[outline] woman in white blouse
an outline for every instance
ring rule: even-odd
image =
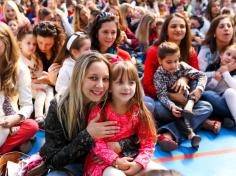
[[[0,126],[4,128],[9,128],[10,132],[4,144],[0,148],[0,154],[8,152],[12,150],[16,147],[22,144],[31,138],[38,130],[38,125],[34,120],[28,119],[33,111],[32,99],[31,88],[31,81],[30,74],[28,68],[19,62],[19,50],[17,44],[13,35],[9,27],[4,23],[0,23],[0,78],[0,92],[6,97],[10,100],[9,106],[12,106],[15,112],[15,115],[5,115],[0,118]]]

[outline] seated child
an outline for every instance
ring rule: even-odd
[[[50,101],[54,98],[54,94],[53,89],[50,85],[46,84],[42,84],[39,79],[44,76],[46,73],[43,72],[43,66],[42,61],[35,56],[36,46],[36,38],[33,34],[32,30],[26,26],[25,27],[21,27],[17,35],[17,40],[18,40],[21,51],[21,59],[22,63],[26,65],[29,69],[31,75],[32,85],[31,83],[33,98],[35,99],[34,104],[35,115],[35,119],[40,126],[42,127],[45,117],[46,114],[50,104]]]
[[[176,122],[180,132],[184,136],[188,138],[191,142],[192,147],[197,149],[201,140],[201,137],[195,134],[192,128],[191,123],[191,119],[194,115],[192,111],[194,107],[195,102],[199,99],[205,87],[207,81],[207,77],[201,72],[195,69],[186,63],[184,62],[179,62],[180,55],[180,51],[178,46],[174,43],[170,42],[164,42],[159,46],[158,53],[158,60],[160,65],[155,73],[153,81],[157,91],[158,99],[164,106],[170,110],[173,115],[177,118]],[[186,95],[187,100],[186,104],[180,104],[180,102],[173,102],[168,96],[168,92],[174,91],[171,88],[180,77],[186,77],[193,80],[197,81],[197,85],[195,89],[190,93],[186,90],[184,94]]]
[[[207,67],[207,71],[213,71],[211,75],[209,75],[208,80],[206,87],[207,90],[212,90],[223,96],[224,96],[227,105],[233,117],[234,125],[232,126],[235,126],[236,118],[236,111],[235,107],[236,99],[236,44],[231,44],[233,45],[228,46],[224,52],[220,55],[220,59],[213,63]],[[224,122],[228,120],[229,121],[229,118],[224,118]],[[230,124],[229,122],[227,123]]]
[[[141,171],[151,167],[151,163],[156,169],[161,169],[161,166],[151,161],[151,157],[153,154],[156,141],[156,128],[151,114],[144,104],[141,84],[139,80],[137,71],[134,65],[128,61],[118,61],[112,65],[111,73],[112,77],[110,94],[106,103],[102,105],[95,106],[90,113],[88,121],[90,121],[98,115],[100,116],[100,121],[104,121],[108,120],[117,121],[117,125],[120,127],[120,131],[114,136],[105,138],[96,140],[95,146],[86,158],[85,169],[85,175],[92,176],[96,176],[109,175],[116,176],[135,175]],[[118,154],[109,147],[108,142],[116,142],[136,134],[138,136],[140,144],[137,156],[125,156],[120,153]],[[95,154],[99,158],[104,162],[100,163],[96,163],[93,158]]]

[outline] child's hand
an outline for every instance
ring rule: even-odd
[[[228,64],[227,63],[228,69],[229,73],[230,72],[235,70],[236,68],[236,62],[234,62],[236,61],[232,62]]]
[[[217,81],[220,81],[222,79],[222,75],[220,71],[216,71],[214,77]]]
[[[220,68],[216,71],[218,71],[222,74],[227,71],[229,71],[228,65],[224,65],[220,66]]]
[[[133,161],[134,162],[130,162],[130,166],[128,170],[127,170],[123,172],[127,175],[135,175],[136,174],[143,168],[141,164],[138,163]]]
[[[188,82],[188,78],[184,77],[180,77],[182,78],[179,78],[171,88],[172,89],[176,91],[174,92],[179,92],[179,93],[183,92],[188,89],[189,89]]]
[[[171,111],[174,116],[178,118],[180,118],[182,115],[182,111],[183,109],[175,105],[174,104],[171,108]]]
[[[198,88],[194,89],[192,92],[191,91],[189,95],[192,96],[196,97],[195,98],[195,102],[197,102],[200,98],[202,94],[202,90],[201,90]]]
[[[114,164],[116,168],[124,171],[129,169],[131,164],[131,161],[133,161],[133,158],[129,157],[124,157],[120,158],[117,158],[114,163]]]
[[[57,63],[54,63],[49,67],[48,72],[48,78],[50,82],[51,85],[55,85],[59,71],[61,67],[61,65]]]

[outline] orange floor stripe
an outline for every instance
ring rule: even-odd
[[[199,153],[191,154],[176,156],[169,157],[163,158],[157,158],[153,160],[156,162],[165,162],[172,161],[181,160],[193,158],[205,157],[209,156],[218,155],[229,153],[233,153],[236,152],[236,148],[229,148],[231,149],[227,149],[219,150],[211,151]]]

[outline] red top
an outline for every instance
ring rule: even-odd
[[[116,50],[117,48],[117,56],[118,56],[124,60],[125,61],[131,61],[131,57],[128,52],[121,49],[117,47]]]
[[[156,90],[154,86],[153,79],[155,73],[159,65],[157,57],[158,55],[158,48],[157,46],[153,46],[149,48],[149,49],[146,56],[144,74],[143,83],[144,91],[146,95],[151,97],[155,99],[157,98],[157,95]],[[197,54],[193,47],[190,52],[190,56],[188,60],[188,64],[195,68],[199,70],[197,55]]]
[[[117,124],[120,128],[119,132],[115,136],[98,139],[95,140],[95,145],[91,152],[87,156],[84,169],[85,175],[94,176],[102,176],[102,173],[105,168],[112,165],[113,162],[119,157],[123,157],[114,152],[107,144],[107,142],[115,142],[129,137],[135,134],[137,134],[140,142],[140,146],[138,151],[138,155],[132,160],[142,165],[143,168],[145,168],[149,162],[154,151],[155,144],[151,135],[143,133],[146,129],[147,130],[143,124],[139,124],[138,110],[138,106],[134,106],[133,112],[129,111],[123,115],[119,114],[114,111],[109,103],[105,106],[105,115],[108,121],[117,121]],[[88,121],[89,123],[98,113],[100,116],[100,121],[102,121],[102,114],[100,106],[95,106],[91,111]],[[100,158],[103,162],[98,164],[94,159],[94,154]]]

